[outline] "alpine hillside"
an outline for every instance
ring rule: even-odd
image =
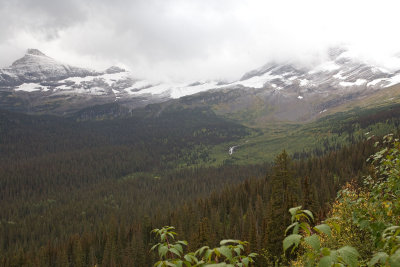
[[[388,70],[368,63],[354,56],[352,52],[340,47],[330,49],[325,61],[307,68],[290,62],[282,63],[270,62],[258,69],[247,72],[238,80],[233,82],[205,81],[194,81],[190,83],[172,83],[151,81],[138,78],[131,72],[115,66],[103,71],[98,71],[66,65],[53,59],[36,49],[28,49],[25,55],[6,68],[0,69],[0,108],[32,114],[69,114],[90,106],[115,102],[131,110],[153,103],[179,103],[187,105],[210,105],[216,113],[246,122],[251,125],[258,125],[272,121],[307,121],[317,118],[335,107],[373,95],[388,87],[400,83],[400,69],[396,71]],[[181,99],[176,102],[170,99]]]

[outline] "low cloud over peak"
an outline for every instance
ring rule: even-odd
[[[189,1],[177,0],[138,0],[134,1],[126,0],[109,1],[103,0],[62,1],[44,0],[35,1],[23,0],[4,0],[0,12],[0,66],[7,66],[22,55],[28,47],[35,47],[52,57],[70,64],[98,69],[104,69],[112,65],[124,66],[132,70],[139,77],[177,80],[212,79],[235,80],[249,70],[262,66],[269,61],[292,61],[301,64],[313,64],[325,58],[330,47],[346,44],[358,52],[360,56],[383,65],[398,64],[390,58],[400,51],[400,39],[397,34],[397,12],[400,6],[396,1],[323,1],[231,1],[193,0]]]

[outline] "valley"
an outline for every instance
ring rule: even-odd
[[[161,225],[175,225],[184,238],[192,241],[189,250],[208,244],[216,245],[222,237],[250,240],[250,250],[262,253],[266,247],[273,253],[278,253],[277,244],[283,240],[268,227],[279,221],[272,221],[275,189],[282,190],[276,183],[276,165],[279,158],[286,158],[291,179],[285,186],[291,196],[277,209],[282,217],[292,205],[303,205],[315,213],[319,220],[326,218],[337,192],[348,182],[361,183],[362,177],[368,173],[367,157],[375,152],[374,142],[387,133],[398,133],[400,122],[400,86],[391,84],[396,81],[398,72],[389,73],[350,60],[340,51],[331,55],[329,62],[310,70],[272,63],[244,75],[240,80],[229,84],[207,83],[194,83],[189,86],[155,85],[130,77],[124,69],[114,67],[102,72],[92,72],[68,66],[61,68],[58,62],[35,50],[29,50],[26,56],[12,65],[18,69],[0,72],[0,143],[0,266],[89,266],[100,263],[104,266],[149,266],[157,260],[147,247],[155,241],[149,231]],[[260,267],[272,258],[265,255],[257,258]],[[32,73],[25,79],[27,67]]]
[[[153,0],[63,0],[0,0],[0,267],[400,267],[400,38],[398,34],[399,1],[327,1]]]

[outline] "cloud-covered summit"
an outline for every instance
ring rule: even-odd
[[[43,0],[3,0],[0,12],[0,66],[7,66],[24,53],[27,47],[37,47],[51,56],[73,65],[88,66],[99,69],[103,69],[111,65],[125,66],[141,77],[148,78],[181,80],[208,79],[235,80],[250,69],[254,69],[270,61],[294,61],[304,64],[316,64],[327,56],[328,47],[341,43],[345,43],[355,48],[362,57],[383,65],[394,65],[391,55],[400,51],[400,41],[397,32],[397,11],[400,7],[397,1],[347,1],[341,0],[329,2],[312,0],[308,1],[285,1],[193,0],[189,1],[177,0],[118,0],[114,1],[100,0],[71,0],[65,1]]]

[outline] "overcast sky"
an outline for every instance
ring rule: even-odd
[[[307,64],[312,64],[322,59],[328,47],[340,44],[347,44],[359,51],[361,56],[380,64],[387,64],[389,57],[400,52],[399,15],[400,5],[399,1],[337,0],[333,1],[317,0],[313,1],[303,0],[272,0],[111,0],[0,0],[0,66],[8,66],[16,59],[22,56],[27,48],[37,48],[48,55],[66,63],[102,70],[111,65],[118,65],[127,67],[138,77],[156,79],[189,80],[196,79],[216,79],[231,80],[238,79],[243,73],[261,66],[271,60],[290,60]]]

